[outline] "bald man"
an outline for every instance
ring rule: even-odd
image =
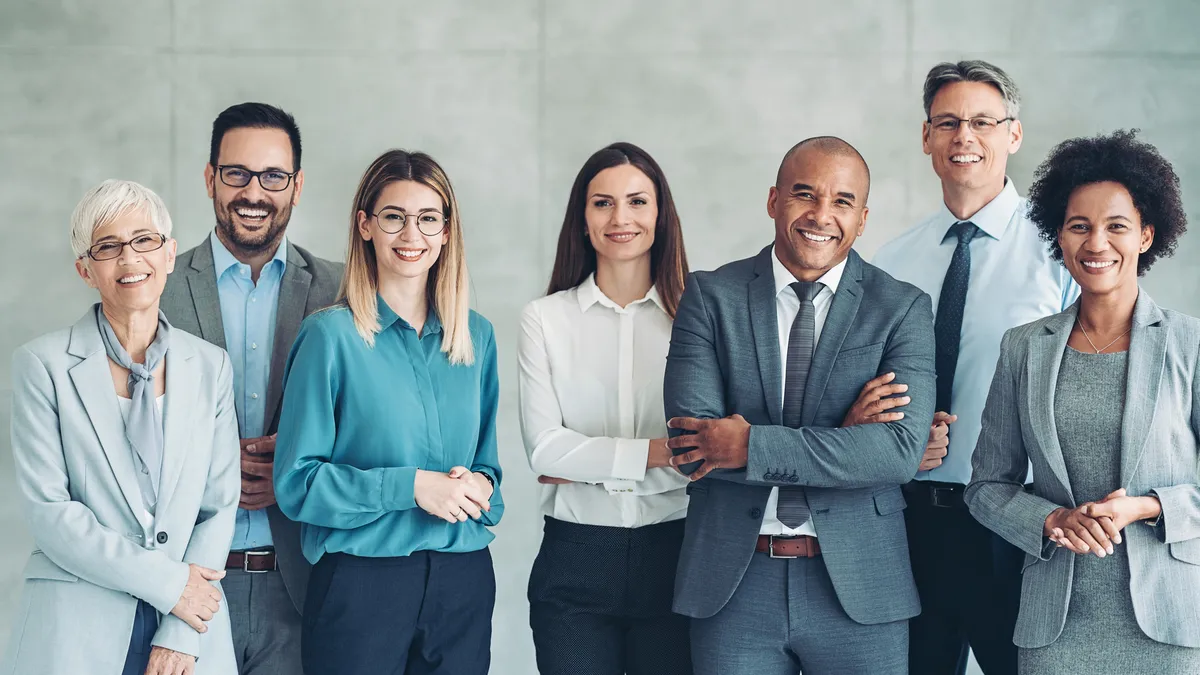
[[[934,412],[935,347],[930,296],[864,262],[852,248],[866,227],[870,173],[861,155],[841,138],[819,137],[799,143],[786,154],[767,199],[767,213],[775,222],[775,241],[753,257],[690,276],[675,319],[663,391],[675,466],[693,478],[673,610],[692,618],[691,639],[696,674],[907,674],[908,620],[920,611],[910,567],[900,487],[918,471]]]

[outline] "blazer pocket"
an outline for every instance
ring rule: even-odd
[[[881,342],[839,351],[836,357],[836,361],[841,364],[868,357],[877,362],[881,359],[885,343],[882,342]]]
[[[48,558],[43,552],[36,550],[31,554],[22,574],[25,579],[43,579],[70,582],[78,582],[78,577],[64,570]]]
[[[899,486],[882,491],[874,493],[873,497],[876,510],[879,515],[886,515],[898,512],[904,510],[907,506],[905,498]]]
[[[1189,564],[1200,565],[1200,539],[1190,539],[1184,541],[1168,544],[1170,554],[1173,558]]]

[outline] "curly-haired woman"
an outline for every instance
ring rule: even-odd
[[[1187,227],[1178,178],[1168,161],[1129,131],[1111,135],[1069,140],[1056,147],[1038,170],[1030,194],[1031,218],[1082,290],[1079,302],[1063,313],[1010,330],[1004,338],[973,461],[973,479],[964,496],[976,519],[1026,551],[1020,614],[1014,636],[1022,673],[1109,672],[1200,673],[1200,449],[1200,320],[1158,307],[1137,282],[1156,260],[1170,255]],[[1033,488],[1025,490],[1027,463],[1033,464]]]

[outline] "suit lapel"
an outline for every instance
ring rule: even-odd
[[[210,243],[206,239],[205,243],[195,248],[192,258],[192,270],[187,279],[198,320],[202,337],[208,342],[225,349],[226,345],[216,276]]]
[[[805,388],[802,422],[803,426],[810,426],[814,423],[817,410],[824,393],[839,351],[856,317],[861,301],[861,284],[862,260],[852,249],[847,258],[846,265],[822,329],[820,338],[816,346]]]
[[[1054,403],[1057,383],[1062,359],[1078,309],[1077,303],[1066,312],[1056,316],[1047,324],[1045,333],[1035,335],[1031,341],[1027,367],[1028,394],[1031,426],[1038,445],[1044,453],[1048,464],[1074,503],[1067,469],[1058,437],[1054,414]]]
[[[1164,323],[1162,311],[1144,291],[1140,291],[1135,307],[1131,335],[1126,378],[1125,406],[1122,423],[1121,444],[1121,485],[1126,487],[1130,485],[1145,449],[1147,436],[1153,424],[1165,361],[1166,346],[1169,329]]]
[[[782,369],[779,345],[775,282],[772,270],[772,246],[767,246],[757,257],[755,263],[756,278],[749,284],[748,297],[750,319],[759,370],[771,424],[782,425]]]
[[[125,435],[120,409],[117,402],[107,355],[103,347],[93,310],[89,310],[72,329],[68,352],[83,360],[69,370],[71,380],[92,424],[120,490],[135,519],[145,509],[133,462],[132,450]]]
[[[197,392],[201,385],[201,374],[194,359],[194,353],[187,344],[174,339],[165,356],[166,376],[165,396],[163,416],[164,422],[164,444],[156,518],[161,518],[167,509],[194,439],[190,436],[194,428],[193,419]]]
[[[306,315],[312,276],[306,268],[307,264],[294,246],[289,243],[286,270],[281,282],[277,307],[274,343],[271,358],[267,404],[264,413],[264,429],[273,431],[282,395],[282,376],[291,347],[295,340],[302,322]]]

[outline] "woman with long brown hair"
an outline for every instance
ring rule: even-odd
[[[498,399],[495,341],[491,323],[468,308],[468,282],[461,222],[452,186],[441,167],[428,155],[393,149],[379,157],[366,171],[356,193],[340,304],[306,318],[289,357],[275,463],[275,490],[280,509],[301,524],[303,553],[314,564],[304,614],[302,660],[307,675],[414,671],[463,675],[488,672],[495,580],[488,545],[502,513],[495,421]]]
[[[531,620],[539,670],[542,674],[691,673],[687,620],[670,612],[675,572],[683,534],[687,479],[670,467],[662,394],[664,372],[673,319],[688,271],[678,215],[662,168],[643,150],[629,143],[615,143],[591,155],[576,177],[567,207],[547,296],[530,303],[523,312],[519,342],[519,389],[522,432],[531,467],[540,475],[545,534],[529,583]]]

